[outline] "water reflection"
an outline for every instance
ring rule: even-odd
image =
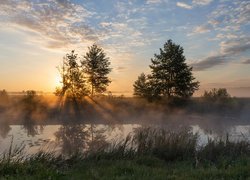
[[[11,129],[11,128],[7,121],[3,120],[3,122],[0,118],[0,135],[3,139],[6,138]]]
[[[87,146],[87,141],[89,138],[89,133],[86,128],[86,125],[82,124],[77,124],[79,125],[65,125],[61,126],[57,132],[55,132],[55,136],[58,143],[60,144],[62,151],[63,154],[68,155],[75,153],[83,152],[84,148],[85,150]]]
[[[56,146],[59,152],[67,156],[77,153],[92,151],[97,151],[108,146],[110,144],[124,139],[128,134],[132,134],[139,130],[137,129],[145,126],[144,125],[134,124],[105,125],[97,124],[76,124],[52,125],[42,126],[29,124],[25,129],[24,126],[11,126],[2,123],[0,127],[1,138],[0,139],[0,153],[10,145],[12,134],[14,137],[14,145],[25,144],[29,153],[34,153],[49,144]],[[191,132],[200,134],[199,143],[200,145],[205,144],[209,138],[213,139],[220,138],[226,138],[227,132],[230,140],[238,141],[239,140],[250,140],[250,125],[230,126],[222,126],[226,129],[216,129],[208,130],[209,126],[200,126],[199,124],[193,125],[182,125],[178,124],[161,124],[155,125],[151,124],[150,127],[157,129],[164,129],[168,131],[175,131],[177,132],[189,128]]]
[[[43,132],[43,122],[47,117],[46,118],[47,107],[45,102],[42,96],[38,96],[35,91],[30,90],[32,91],[26,91],[26,96],[25,94],[22,98],[21,96],[20,102],[16,104],[15,108],[17,112],[13,112],[9,113],[12,114],[16,115],[20,120],[21,118],[21,123],[23,128],[26,132],[28,136],[32,136],[33,137]]]
[[[69,124],[67,125],[63,125],[59,128],[57,132],[54,133],[56,138],[56,141],[61,148],[63,154],[66,155],[71,155],[76,153],[80,153],[90,151],[97,151],[102,148],[104,148],[108,145],[107,138],[108,129],[110,129],[103,126],[91,124],[86,125],[86,124]]]
[[[109,143],[107,141],[107,134],[109,130],[109,128],[107,127],[103,127],[96,125],[91,124],[90,126],[89,124],[89,131],[91,136],[88,143],[88,150],[92,152],[97,151],[100,149],[105,148]]]
[[[33,124],[33,121],[25,121],[25,123],[22,127],[22,129],[24,129],[27,135],[27,136],[31,136],[33,137],[35,136],[43,133],[44,126],[42,125],[37,125]]]

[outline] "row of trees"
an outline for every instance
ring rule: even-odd
[[[179,45],[172,42],[172,40],[168,40],[164,45],[163,49],[160,47],[160,54],[155,54],[151,61],[152,64],[149,66],[151,70],[151,74],[147,75],[146,76],[143,72],[134,83],[134,95],[145,98],[149,100],[154,100],[159,99],[163,97],[169,98],[173,97],[177,97],[186,98],[192,96],[195,90],[198,90],[199,86],[199,82],[195,80],[192,74],[192,67],[189,67],[185,62],[186,58],[183,54],[183,48]]]
[[[183,47],[172,42],[172,40],[168,40],[160,50],[160,54],[155,54],[151,61],[152,64],[149,66],[151,70],[151,74],[145,75],[143,72],[134,83],[134,95],[145,98],[149,100],[155,100],[164,97],[168,98],[175,97],[187,98],[193,95],[193,94],[199,87],[199,82],[195,80],[192,74],[192,67],[189,67],[185,62],[186,58],[183,54]],[[65,56],[62,65],[59,69],[62,79],[62,87],[57,89],[55,94],[59,96],[65,96],[78,99],[84,96],[93,96],[97,93],[101,93],[105,92],[107,87],[111,81],[108,77],[108,75],[111,71],[109,59],[101,48],[96,45],[94,45],[88,48],[88,51],[84,57],[78,62],[79,59],[77,54],[73,51]]]
[[[104,52],[102,48],[101,48],[96,45],[92,45],[92,46],[88,48],[88,51],[85,56],[81,59],[79,59],[77,54],[73,51],[65,56],[63,60],[63,64],[58,68],[62,79],[62,87],[57,87],[55,94],[58,96],[66,96],[67,98],[80,99],[85,96],[93,96],[96,94],[104,92],[111,81],[108,77],[108,75],[111,71],[109,59]]]

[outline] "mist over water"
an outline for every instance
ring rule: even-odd
[[[232,102],[225,104],[218,104],[209,102],[196,98],[186,101],[149,103],[141,99],[117,97],[99,97],[95,99],[88,97],[80,103],[75,104],[71,101],[64,101],[63,107],[59,105],[60,100],[53,96],[30,96],[12,96],[7,99],[1,101],[0,108],[0,153],[8,150],[10,145],[19,147],[22,146],[27,154],[33,154],[39,151],[53,151],[67,155],[79,152],[94,151],[107,146],[113,143],[124,140],[127,136],[135,134],[137,130],[147,127],[169,131],[178,132],[187,129],[194,134],[198,132],[199,138],[198,145],[206,144],[209,139],[224,139],[228,138],[233,141],[246,140],[250,139],[250,99],[233,99]]]

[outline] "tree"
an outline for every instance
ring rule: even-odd
[[[143,72],[134,83],[133,88],[134,86],[134,95],[137,96],[142,97],[146,97],[148,88],[147,82],[147,78],[145,74]]]
[[[222,102],[227,100],[231,98],[230,94],[228,93],[226,88],[217,88],[219,89],[214,88],[210,91],[205,91],[203,97],[207,100],[212,102],[216,102],[220,101]]]
[[[104,52],[103,49],[94,44],[90,47],[87,49],[89,50],[86,54],[81,62],[83,68],[83,72],[87,74],[87,80],[91,87],[91,93],[92,97],[95,93],[100,93],[104,92],[111,81],[107,76],[111,71],[109,59]]]
[[[75,100],[73,101],[78,100],[87,95],[88,95],[89,91],[87,87],[85,78],[83,73],[80,68],[80,67],[77,62],[77,54],[74,53],[73,49],[70,54],[66,54],[66,56],[64,57],[62,66],[58,68],[61,75],[62,81],[62,86],[61,88],[57,88],[55,93],[56,95],[61,97],[65,96],[66,97]]]
[[[4,88],[3,90],[0,90],[0,106],[6,106],[9,102],[9,97],[7,92]]]
[[[173,97],[190,97],[199,86],[199,82],[193,80],[195,80],[192,74],[192,67],[189,67],[185,62],[185,57],[183,54],[183,48],[179,45],[172,42],[172,40],[168,40],[164,45],[163,49],[160,48],[160,54],[155,54],[153,59],[151,59],[152,64],[149,66],[151,69],[151,73],[148,77],[149,79],[148,85],[151,92],[150,93],[152,97],[168,97],[166,98]]]
[[[149,81],[148,77],[143,73],[142,73],[134,83],[133,85],[134,89],[134,95],[138,97],[142,97],[147,99],[151,101],[152,100],[156,98],[156,96],[154,95],[158,94],[154,91],[154,87],[153,86]]]

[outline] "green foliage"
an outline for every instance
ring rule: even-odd
[[[55,94],[62,97],[64,96],[68,98],[75,99],[80,99],[84,96],[86,96],[89,92],[88,88],[87,87],[85,78],[83,73],[80,68],[80,66],[77,61],[78,57],[77,58],[77,54],[74,53],[74,49],[70,54],[66,54],[66,56],[64,58],[62,67],[59,67],[59,71],[61,75],[62,81],[62,88],[57,88]]]
[[[159,95],[170,97],[172,96],[187,97],[191,96],[194,92],[194,91],[198,89],[198,82],[194,82],[194,78],[192,75],[192,68],[188,66],[185,62],[185,57],[183,54],[183,48],[176,44],[171,41],[173,40],[168,40],[164,45],[163,49],[160,48],[160,54],[155,54],[153,59],[151,59],[152,64],[150,66],[152,73],[150,78],[155,87],[159,93]]]
[[[175,134],[166,131],[147,128],[139,129],[135,136],[129,137],[124,140],[120,143],[113,145],[108,149],[104,149],[96,153],[85,156],[82,154],[76,154],[65,157],[56,155],[52,153],[39,152],[36,154],[28,157],[24,157],[20,148],[10,148],[8,153],[0,158],[0,176],[4,179],[89,179],[188,179],[246,179],[250,178],[250,156],[249,142],[245,141],[240,142],[218,141],[210,140],[208,144],[203,147],[198,148],[192,143],[196,141],[196,137],[186,131],[181,131]],[[144,147],[140,150],[138,148],[131,148],[131,143],[135,143],[135,141]]]
[[[95,93],[100,93],[104,92],[111,81],[107,76],[111,71],[109,59],[104,52],[103,49],[94,44],[90,47],[88,48],[89,50],[86,54],[81,62],[82,63],[83,71],[87,76],[87,80],[91,87],[91,93],[92,97]]]
[[[204,106],[206,112],[207,111],[213,111],[217,110],[218,112],[218,114],[236,114],[243,110],[244,109],[241,103],[241,100],[239,99],[234,98],[228,93],[226,88],[217,88],[219,89],[214,88],[213,89],[209,91],[205,91],[202,97],[201,98],[201,106],[200,107]]]
[[[142,73],[134,83],[133,85],[134,89],[134,94],[135,96],[144,98],[150,100],[148,101],[152,101],[152,100],[157,98],[157,94],[153,91],[153,87],[150,86],[152,85],[149,81],[148,77],[143,73]]]
[[[40,152],[34,155],[26,157],[22,154],[22,148],[12,147],[12,143],[8,152],[0,157],[0,177],[4,179],[74,179],[188,179],[250,179],[250,144],[248,141],[234,142],[218,140],[220,141],[210,140],[205,146],[197,147],[197,136],[186,130],[177,132],[166,131],[162,129],[146,128],[138,128],[133,136],[129,135],[127,138],[120,142],[111,144],[108,148],[104,148],[89,154],[80,153],[66,156],[66,157],[52,153]],[[69,135],[67,138],[72,139]]]
[[[152,154],[157,157],[164,160],[169,161],[178,160],[182,160],[194,158],[196,149],[198,136],[191,133],[190,133],[188,129],[185,129],[179,132],[175,132],[167,131],[163,129],[143,128],[137,130],[134,137],[134,141],[137,147],[137,152],[140,154]]]
[[[212,163],[216,164],[221,163],[223,159],[224,161],[224,165],[227,165],[233,163],[237,157],[240,157],[244,156],[249,157],[250,155],[250,143],[246,141],[232,142],[229,141],[228,136],[225,141],[219,140],[218,141],[209,139],[208,143],[204,146],[198,151],[198,157],[200,161]]]
[[[199,86],[199,82],[193,80],[195,80],[192,74],[192,67],[189,67],[185,62],[185,57],[183,54],[183,48],[179,45],[172,42],[172,40],[168,40],[164,45],[163,49],[160,48],[160,54],[155,54],[153,59],[151,59],[152,64],[149,66],[151,69],[151,73],[148,77],[148,82],[142,85],[146,86],[140,89],[145,89],[149,90],[151,97],[154,99],[161,97],[184,97],[184,98],[192,96],[195,90],[197,90]],[[135,95],[138,90],[137,86],[135,86]],[[143,97],[149,93],[142,93]],[[136,83],[138,84],[138,79]],[[142,75],[140,78],[142,79]]]

